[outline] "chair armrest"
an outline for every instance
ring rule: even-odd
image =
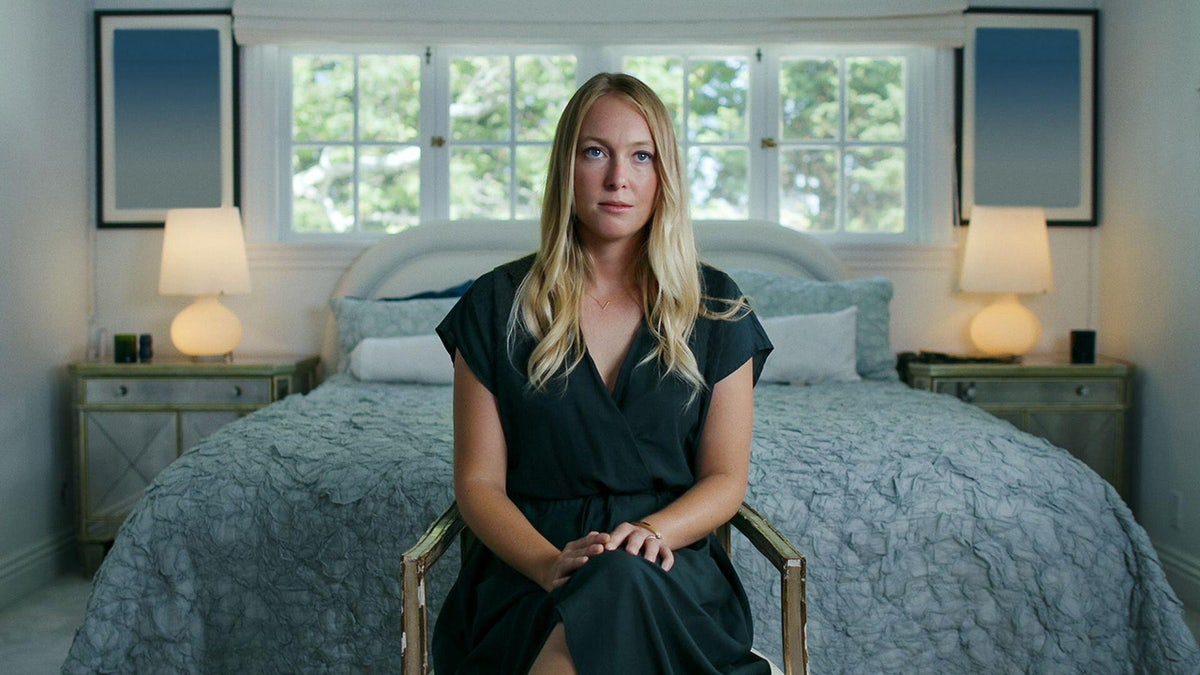
[[[403,631],[401,639],[403,675],[425,675],[428,667],[428,613],[426,601],[426,577],[429,570],[441,557],[465,526],[456,503],[452,503],[429,527],[423,535],[402,557],[402,621]]]
[[[456,503],[452,502],[450,506],[434,521],[430,525],[420,539],[403,554],[403,563],[407,565],[420,565],[423,573],[437,561],[448,547],[451,540],[460,533],[465,526],[465,522],[462,518]]]
[[[755,548],[780,572],[791,566],[805,567],[805,558],[798,548],[764,516],[744,502],[730,521],[733,526],[746,537]]]
[[[787,675],[808,674],[808,655],[806,635],[807,610],[806,605],[806,561],[803,555],[785,535],[776,528],[762,515],[744,502],[730,522],[737,529],[743,534],[759,553],[766,557],[780,573],[781,587],[781,604],[784,670]]]

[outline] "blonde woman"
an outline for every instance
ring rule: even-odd
[[[557,128],[548,172],[539,251],[479,278],[438,329],[454,361],[454,487],[461,513],[479,541],[466,552],[458,578],[440,613],[432,645],[436,673],[767,673],[768,665],[751,653],[752,627],[746,596],[730,563],[711,533],[735,513],[746,491],[751,441],[753,386],[771,344],[730,278],[698,263],[687,208],[685,175],[670,118],[661,100],[638,79],[626,75],[600,74],[583,85],[567,105]]]

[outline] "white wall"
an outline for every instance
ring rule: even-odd
[[[62,499],[72,469],[65,364],[84,355],[83,335],[89,308],[91,281],[88,244],[91,227],[90,90],[90,8],[86,2],[45,2],[41,0],[11,0],[0,4],[0,60],[4,69],[4,90],[0,97],[0,285],[0,366],[5,385],[0,389],[0,607],[29,591],[74,561],[73,499]]]
[[[1200,608],[1200,405],[1197,401],[1200,384],[1200,172],[1200,8],[1196,0],[1157,0],[1150,2],[1107,0],[1104,5],[1103,93],[1104,185],[1099,290],[1101,311],[1099,329],[1109,351],[1136,364],[1137,419],[1134,430],[1137,452],[1134,473],[1137,513],[1158,548],[1174,587],[1190,606]]]

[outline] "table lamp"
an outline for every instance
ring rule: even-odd
[[[1028,353],[1037,343],[1041,334],[1041,325],[1036,315],[1020,303],[1017,295],[1047,293],[1054,289],[1045,211],[1038,207],[1000,207],[975,205],[972,210],[961,270],[960,290],[966,292],[997,294],[997,298],[971,321],[969,331],[973,344],[985,354],[1018,356]]]
[[[236,207],[172,209],[167,211],[164,234],[159,287],[160,295],[195,295],[195,301],[176,316],[170,330],[172,342],[179,351],[198,360],[209,358],[226,358],[238,344],[242,335],[242,324],[234,313],[219,302],[219,295],[247,294],[250,290],[249,275],[244,238],[239,212]]]

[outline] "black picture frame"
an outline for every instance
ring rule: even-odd
[[[232,37],[232,13],[227,10],[181,10],[177,11],[98,11],[94,13],[97,163],[97,226],[101,228],[162,228],[168,208],[239,206],[238,53]]]
[[[1095,226],[1098,222],[1098,34],[1099,12],[1095,10],[973,8],[966,10],[967,38],[958,60],[958,192],[960,221],[967,224],[973,204],[1044,207],[1050,226]]]

